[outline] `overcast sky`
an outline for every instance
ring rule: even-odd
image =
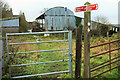
[[[74,8],[75,10],[75,7],[83,6],[85,2],[89,1],[92,4],[98,3],[99,8],[97,9],[99,10],[93,11],[92,12],[92,19],[93,21],[95,17],[99,15],[107,17],[109,19],[110,23],[117,24],[118,22],[118,1],[120,0],[3,0],[7,2],[8,2],[9,6],[13,9],[13,13],[14,15],[18,15],[20,12],[20,11],[24,12],[26,17],[27,21],[34,21],[36,17],[38,17],[39,16],[41,11],[45,8],[50,8],[58,6],[68,7],[67,8],[73,11],[76,16],[82,17],[84,16],[84,12],[81,12],[75,13]]]

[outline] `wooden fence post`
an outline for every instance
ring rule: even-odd
[[[88,45],[89,47],[89,41],[88,30],[87,32],[88,28],[88,15],[85,11],[84,18],[84,78],[89,78],[90,73],[89,75],[90,69],[89,71],[90,67],[90,51]]]
[[[111,48],[110,37],[109,40],[109,58],[110,62],[109,60],[110,66],[110,73],[111,71]]]
[[[91,18],[91,13],[89,12],[84,12],[84,78],[86,79],[90,78],[91,74],[90,76],[90,33],[88,33],[88,27],[89,29],[88,25],[88,21],[90,24]],[[86,1],[85,5],[89,5],[91,3],[87,2]]]
[[[118,27],[118,40],[120,40],[120,27]],[[118,51],[118,60],[120,59],[120,48]],[[120,74],[120,66],[119,68],[118,66],[118,75],[119,73]],[[118,41],[118,47],[120,47],[120,41]],[[118,64],[120,65],[120,61],[118,61]],[[119,76],[120,79],[120,75]],[[120,25],[119,24],[119,26],[120,26]]]
[[[82,26],[78,26],[80,27],[76,28],[76,59],[75,63],[76,61],[75,66],[75,78],[81,78],[81,64],[82,50]]]

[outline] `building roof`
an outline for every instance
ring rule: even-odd
[[[42,13],[38,18],[37,16],[36,20],[39,19],[45,19],[45,13]]]
[[[66,16],[64,15],[69,16],[74,16],[74,14],[71,10],[66,8],[67,7],[56,6],[58,7],[55,7],[51,8],[44,12],[40,14],[40,16],[36,18],[36,20],[41,19],[45,19],[45,16]],[[66,14],[65,15],[65,13],[66,13]]]
[[[120,24],[111,24],[114,25],[116,27],[120,27]]]
[[[0,21],[2,21],[14,19],[18,19],[20,17],[7,17],[9,18],[4,18],[0,19]]]

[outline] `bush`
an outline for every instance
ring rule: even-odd
[[[19,15],[19,21],[20,19],[19,23],[20,22],[19,32],[27,32],[28,23],[25,18],[24,13]]]
[[[91,30],[90,32],[91,36],[99,36],[98,30]]]
[[[97,36],[105,36],[103,37],[107,36],[107,31],[108,33],[109,29],[108,25],[102,24],[98,24],[98,26],[97,30],[91,30],[90,34],[91,32],[91,37],[92,35]]]

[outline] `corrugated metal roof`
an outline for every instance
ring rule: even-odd
[[[50,15],[57,16],[66,16],[64,15],[69,16],[74,16],[74,13],[70,10],[65,7],[53,7],[55,8],[51,8],[45,12],[46,17],[47,16],[52,16]]]

